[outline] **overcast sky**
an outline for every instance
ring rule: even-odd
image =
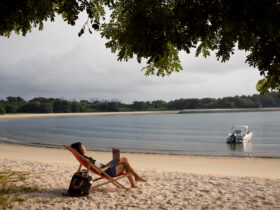
[[[118,62],[116,55],[111,53],[110,49],[106,49],[105,44],[106,40],[101,39],[97,33],[90,34],[86,32],[81,38],[77,35],[85,20],[81,18],[74,27],[64,22],[59,18],[54,22],[45,24],[43,32],[35,29],[25,37],[13,35],[9,38],[0,37],[0,98],[4,99],[8,96],[20,96],[27,100],[37,97],[61,97],[78,100],[95,98],[104,99],[118,99],[123,102],[128,103],[138,100],[150,101],[155,100],[163,100],[168,101],[181,98],[203,98],[208,97],[219,98],[227,96],[244,95],[251,95],[256,93],[256,83],[261,78],[257,69],[250,68],[245,62],[245,52],[236,52],[227,63],[221,63],[217,61],[214,55],[206,59],[201,56],[197,58],[193,54],[180,53],[181,62],[184,70],[165,78],[153,76],[146,77],[141,69],[146,63],[139,64],[134,60],[127,62]]]

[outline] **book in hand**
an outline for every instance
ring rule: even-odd
[[[114,149],[113,147],[112,152],[114,162],[115,161],[119,161],[120,159],[120,150],[118,149]]]

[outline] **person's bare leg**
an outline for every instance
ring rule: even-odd
[[[121,157],[120,159],[120,163],[122,163],[123,164],[125,169],[127,173],[131,173],[135,178],[135,181],[138,182],[146,182],[146,180],[140,177],[134,170],[131,166],[126,157]]]
[[[120,174],[121,173],[125,170],[125,167],[123,163],[119,163],[121,164],[116,165],[116,174]],[[130,183],[132,188],[138,188],[138,187],[135,183],[133,178],[132,175],[129,174],[127,177]]]
[[[133,179],[132,175],[129,174],[127,177],[130,183],[132,188],[138,188],[138,187],[135,183],[134,179]]]

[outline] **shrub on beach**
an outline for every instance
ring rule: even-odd
[[[23,183],[27,178],[30,174],[28,172],[12,171],[0,171],[0,209],[9,209],[13,208],[13,203],[20,203],[25,201],[26,199],[26,194],[40,191],[40,187],[37,185],[28,185]]]

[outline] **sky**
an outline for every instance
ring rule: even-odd
[[[238,95],[251,95],[256,93],[256,83],[260,78],[258,70],[251,67],[245,63],[246,53],[237,50],[227,63],[218,62],[213,52],[206,60],[202,55],[195,57],[194,50],[190,55],[180,51],[180,57],[183,71],[174,73],[170,76],[164,77],[150,76],[146,77],[141,69],[145,66],[145,62],[139,63],[135,60],[124,62],[117,61],[117,56],[105,47],[106,40],[101,38],[98,33],[89,34],[87,31],[82,37],[78,37],[79,31],[86,19],[81,17],[75,26],[71,26],[58,17],[54,22],[47,22],[44,26],[44,31],[33,28],[31,32],[24,37],[13,34],[10,38],[0,37],[0,99],[4,99],[8,96],[19,96],[27,100],[37,97],[48,97],[63,98],[69,100],[79,100],[102,99],[109,100],[116,99],[124,103],[130,103],[134,101],[145,101],[162,100],[169,101],[182,98],[219,98]]]

